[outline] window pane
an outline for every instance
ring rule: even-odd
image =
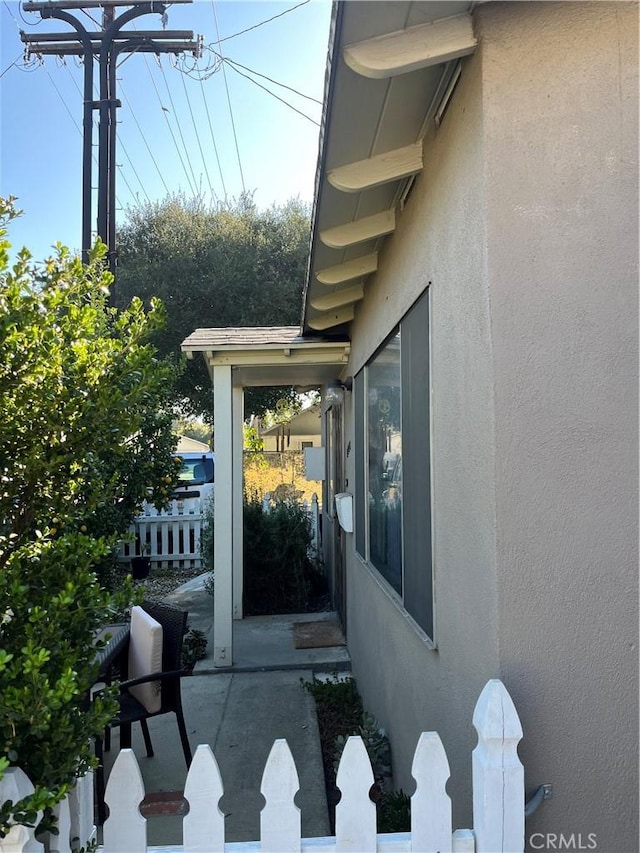
[[[362,558],[366,560],[366,543],[365,534],[366,530],[365,515],[366,508],[365,469],[365,414],[364,410],[365,386],[364,371],[362,370],[354,376],[353,392],[355,425],[354,438],[355,494],[355,539],[356,551]]]
[[[398,593],[402,594],[402,463],[400,346],[400,333],[396,332],[369,364],[367,371],[368,418],[367,431],[369,538],[369,553],[371,562]]]

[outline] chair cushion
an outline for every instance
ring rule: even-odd
[[[131,621],[128,666],[128,679],[134,679],[162,671],[163,632],[161,624],[154,619],[140,606],[133,606],[131,612]],[[161,704],[160,682],[156,681],[129,688],[130,692],[146,709],[150,713],[160,712]]]

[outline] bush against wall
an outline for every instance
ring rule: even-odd
[[[326,586],[323,571],[310,560],[308,555],[311,539],[310,523],[305,508],[294,502],[280,501],[267,511],[259,499],[245,500],[243,517],[244,579],[243,607],[245,615],[304,612],[308,606],[310,598]]]
[[[94,635],[129,598],[129,587],[117,598],[102,587],[95,570],[113,549],[114,541],[126,530],[151,483],[154,502],[164,503],[178,472],[172,456],[173,437],[166,402],[176,372],[171,365],[160,361],[146,339],[163,319],[158,304],[145,313],[139,300],[123,311],[109,308],[110,275],[104,271],[100,259],[105,247],[96,247],[87,267],[60,245],[44,264],[34,264],[25,248],[10,267],[6,225],[15,214],[11,200],[0,199],[0,393],[4,404],[0,424],[0,655],[0,775],[11,765],[21,766],[36,786],[36,793],[20,805],[0,804],[0,837],[17,812],[32,818],[36,811],[54,805],[91,764],[91,738],[101,733],[115,706],[109,697],[88,705],[88,691],[96,676]]]

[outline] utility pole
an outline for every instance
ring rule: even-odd
[[[202,39],[195,39],[192,31],[151,31],[121,30],[123,26],[136,18],[149,14],[159,14],[164,17],[168,5],[190,3],[194,0],[173,0],[169,3],[127,0],[37,0],[23,3],[23,11],[39,12],[42,19],[58,19],[70,25],[74,32],[32,33],[21,32],[21,40],[27,45],[28,53],[37,55],[80,56],[84,65],[83,119],[82,221],[82,259],[86,264],[91,246],[93,111],[99,110],[97,234],[107,246],[108,267],[114,276],[111,298],[113,304],[115,293],[116,251],[116,219],[115,215],[117,118],[115,110],[122,105],[116,96],[116,73],[118,58],[121,53],[145,52],[177,54],[187,52],[200,56]],[[96,9],[103,11],[101,29],[89,30],[70,11]],[[95,101],[93,95],[93,69],[94,57],[98,59],[99,77],[99,100]],[[131,7],[117,17],[116,7]]]

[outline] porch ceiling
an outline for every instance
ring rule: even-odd
[[[451,80],[458,58],[473,52],[476,44],[469,12],[475,3],[463,2],[406,2],[380,3],[375,0],[335,3],[314,205],[310,271],[305,291],[302,322],[303,334],[319,330],[345,333],[366,290],[366,278],[377,268],[378,256],[386,236],[394,230],[403,198],[416,174],[423,168],[422,141]]]
[[[350,345],[346,338],[328,339],[318,335],[302,337],[298,326],[281,327],[250,327],[197,329],[182,343],[182,349],[190,359],[199,354],[203,356],[213,379],[213,368],[218,365],[232,366],[233,386],[293,385],[302,389],[317,388],[340,376],[348,360]]]

